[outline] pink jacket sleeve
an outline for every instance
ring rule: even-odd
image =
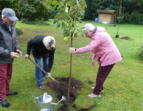
[[[96,33],[93,34],[91,40],[91,41],[87,46],[77,49],[76,49],[75,53],[77,54],[82,53],[86,53],[90,51],[92,51],[93,55],[92,54],[92,58],[94,61],[96,57],[98,61],[99,56],[101,58],[100,61],[101,66],[104,66],[114,64],[122,60],[121,55],[118,49],[114,43],[114,42],[110,36],[105,30],[105,29],[101,27],[97,27]]]
[[[93,60],[95,60],[96,56],[96,54],[93,54],[92,59]]]
[[[101,40],[99,38],[101,37],[95,37],[97,38],[93,37],[92,37],[91,41],[87,46],[80,48],[76,49],[75,53],[77,54],[82,53],[86,53],[93,50],[94,49],[100,44]]]

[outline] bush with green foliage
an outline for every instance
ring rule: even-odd
[[[21,29],[17,28],[16,29],[16,34],[19,35],[23,34],[23,31]]]
[[[51,11],[49,15],[51,19],[55,19],[54,18],[58,12],[58,10],[55,10]]]
[[[124,15],[124,17],[122,21],[122,22],[127,23],[131,23],[131,18],[129,13],[127,11]]]
[[[8,8],[11,8],[16,11],[18,7],[18,4],[14,2],[18,0],[0,0],[0,14],[2,10],[2,9],[10,7]]]
[[[7,7],[11,8],[15,11],[17,16],[19,19],[23,18],[27,18],[28,20],[35,21],[37,19],[41,20],[43,19],[41,18],[45,18],[43,20],[45,21],[47,21],[49,18],[49,8],[45,5],[47,4],[45,4],[47,0],[4,0],[0,1],[0,13],[3,8],[7,8]]]
[[[140,20],[139,16],[140,18],[140,13],[136,12],[132,12],[130,18],[131,16],[131,23],[134,24],[139,24]]]
[[[142,58],[143,56],[143,45],[142,45],[138,48],[137,53],[137,54],[141,56]]]
[[[24,18],[20,21],[23,23],[30,24],[34,24],[45,25],[49,25],[49,24],[44,22],[44,18],[39,19],[35,19],[35,21],[31,20],[27,18]]]
[[[119,8],[120,1],[108,0],[86,0],[87,7],[85,13],[85,19],[90,19],[94,20],[97,16],[98,18],[98,15],[97,10],[101,9],[105,9],[110,10],[108,9],[115,10],[117,11]]]
[[[138,24],[143,25],[143,14],[140,13],[136,11],[135,11],[131,13],[131,16],[127,11],[124,15],[124,18],[122,22],[125,23],[134,24]]]
[[[18,1],[19,5],[20,9],[19,7],[19,14],[20,12],[23,18],[27,18],[27,20],[31,21],[35,21],[36,19],[40,20],[44,19],[42,20],[48,20],[49,18],[49,10],[45,3],[46,3],[46,0],[20,0]]]

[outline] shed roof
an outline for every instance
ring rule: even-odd
[[[115,13],[117,11],[113,10],[108,10],[101,9],[97,10],[97,12],[110,13]]]

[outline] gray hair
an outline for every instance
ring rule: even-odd
[[[8,20],[9,18],[4,15],[1,15],[2,19],[4,18],[2,17],[6,17]]]
[[[84,29],[81,31],[85,31],[83,32],[87,33],[91,30],[92,32],[95,28],[95,26],[90,23],[88,23],[84,25]]]
[[[54,48],[55,48],[55,44],[56,44],[54,37],[50,36],[46,36],[45,38],[44,36],[43,42],[45,46],[47,49]]]
[[[4,16],[4,15],[1,15],[2,19]],[[7,16],[5,16],[5,17],[6,17]]]

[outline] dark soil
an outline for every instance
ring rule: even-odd
[[[127,36],[120,38],[123,39],[128,40],[130,38]]]
[[[70,97],[68,98],[67,99],[68,95],[68,89],[69,81],[69,77],[58,77],[54,78],[60,83],[58,85],[57,83],[53,81],[45,83],[48,87],[49,85],[49,88],[56,92],[57,95],[56,96],[57,99],[60,100],[61,100],[61,99],[63,95],[66,99],[66,101],[62,101],[63,105],[64,106],[59,107],[57,111],[70,111],[68,107],[68,105],[72,105],[70,104],[72,103],[76,100],[77,96],[77,94],[76,90],[84,87],[82,82],[78,80],[74,79],[76,78],[71,78],[71,83],[70,87],[71,85],[70,90],[70,95],[69,93]]]
[[[93,82],[91,80],[87,81],[91,84],[93,84]]]

